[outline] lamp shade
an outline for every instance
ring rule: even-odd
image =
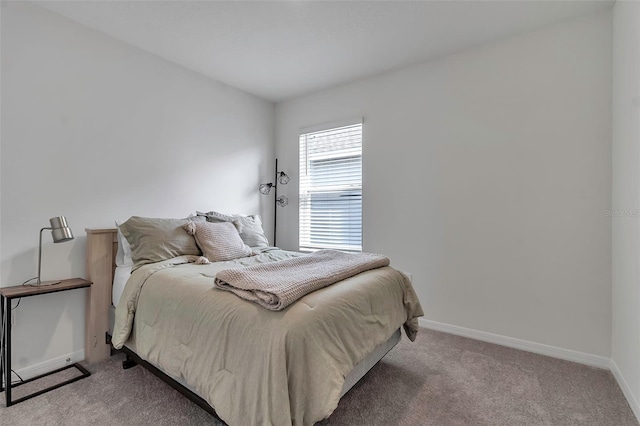
[[[286,185],[290,180],[289,176],[284,172],[280,171],[282,172],[278,172],[278,182],[281,184]]]
[[[65,216],[58,216],[50,219],[50,223],[52,232],[52,238],[54,243],[59,243],[68,241],[74,239],[72,232],[68,225]]]
[[[273,183],[267,183],[265,184],[261,184],[259,187],[259,192],[264,195],[268,195],[270,193],[271,189],[274,185]]]

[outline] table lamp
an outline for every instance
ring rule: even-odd
[[[42,232],[45,230],[51,230],[53,242],[58,243],[69,241],[75,239],[70,228],[69,228],[65,216],[58,216],[50,219],[50,227],[45,227],[40,230],[38,260],[38,273],[36,285],[38,286],[43,285],[51,285],[60,283],[62,281],[44,282],[41,281],[41,266],[42,244]]]

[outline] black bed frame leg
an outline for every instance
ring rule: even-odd
[[[110,356],[112,356],[117,353],[119,353],[119,351],[114,348],[112,344],[112,337],[107,331],[105,334],[105,344],[109,345],[110,351]]]
[[[126,355],[126,359],[123,361],[122,362],[122,366],[124,370],[129,369],[136,366],[137,364],[134,360],[129,357],[129,355]]]

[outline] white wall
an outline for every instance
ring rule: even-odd
[[[611,200],[611,13],[606,11],[421,65],[280,103],[276,107],[276,152],[285,171],[296,177],[298,168],[298,128],[356,116],[364,116],[364,250],[389,254],[393,265],[411,274],[428,319],[445,323],[608,357],[611,345],[611,241],[610,220],[605,214]],[[297,249],[297,178],[280,191],[290,197],[290,206],[279,211],[278,242],[283,248]]]
[[[3,2],[2,14],[1,229],[1,286],[14,286],[37,274],[38,231],[53,216],[65,214],[77,238],[72,242],[53,245],[49,232],[44,234],[43,279],[84,276],[85,227],[113,227],[113,221],[135,215],[182,218],[197,209],[264,213],[266,225],[272,222],[270,198],[259,198],[257,185],[272,174],[274,136],[274,105],[192,72],[27,3]],[[17,311],[18,324],[14,329],[14,369],[29,366],[83,349],[84,290],[23,299]]]
[[[640,417],[640,221],[638,215],[640,211],[640,2],[616,1],[613,13],[614,30],[613,35],[613,143],[612,156],[613,176],[612,207],[617,216],[612,217],[613,315],[612,360],[622,387],[636,415]]]

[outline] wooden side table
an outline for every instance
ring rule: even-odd
[[[14,385],[11,382],[11,301],[14,299],[90,287],[92,282],[79,278],[63,280],[58,284],[47,286],[17,286],[0,288],[0,316],[4,325],[2,345],[2,351],[3,355],[0,361],[0,377],[4,377],[4,385],[3,387],[0,379],[0,391],[5,391],[6,403],[6,407],[13,405],[63,386],[81,379],[90,376],[90,372],[77,363],[66,366],[48,373],[43,374]],[[76,368],[83,374],[81,375],[47,388],[22,397],[12,401],[11,394],[12,388],[60,372],[70,368]]]

